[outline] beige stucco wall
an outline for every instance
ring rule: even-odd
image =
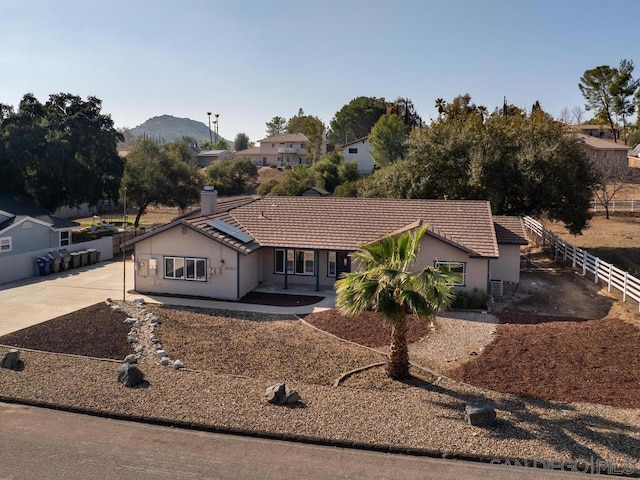
[[[520,276],[520,245],[513,245],[499,244],[500,256],[498,259],[491,259],[490,264],[491,279],[496,280],[501,280],[505,282],[509,282],[518,283]]]
[[[419,255],[414,266],[414,270],[418,270],[428,266],[434,266],[435,261],[459,262],[466,264],[466,277],[464,286],[456,286],[456,289],[464,291],[471,291],[475,288],[486,293],[488,286],[489,262],[487,258],[470,258],[467,253],[446,243],[432,237],[426,235],[422,242]]]
[[[201,296],[205,297],[234,300],[238,298],[238,284],[237,280],[238,266],[238,253],[234,250],[227,247],[191,229],[179,225],[167,231],[135,244],[135,258],[136,262],[135,287],[137,291],[148,293],[168,293]],[[207,281],[181,280],[164,278],[164,260],[165,256],[206,258],[207,263],[206,267]],[[157,267],[155,271],[149,268],[149,259],[155,259]]]

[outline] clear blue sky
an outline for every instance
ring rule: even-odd
[[[31,92],[43,103],[51,93],[67,92],[85,97],[92,94],[103,100],[103,112],[111,115],[117,127],[133,128],[153,116],[167,114],[207,122],[207,110],[220,114],[219,135],[232,140],[238,132],[246,132],[252,141],[265,137],[265,123],[277,114],[289,118],[302,109],[328,123],[341,107],[357,96],[409,97],[425,121],[436,116],[434,102],[439,96],[449,101],[459,94],[469,93],[476,104],[484,104],[491,112],[506,97],[509,102],[528,109],[538,99],[545,110],[557,117],[564,107],[585,106],[577,85],[584,70],[603,64],[617,66],[623,57],[640,63],[637,21],[640,16],[640,0],[329,0],[322,1],[298,0],[2,0],[0,4],[0,103],[16,105],[26,92]]]

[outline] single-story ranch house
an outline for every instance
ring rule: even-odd
[[[521,219],[516,217],[493,217],[488,201],[408,200],[373,198],[342,198],[326,196],[217,198],[217,192],[208,186],[203,193],[201,207],[191,215],[185,215],[130,242],[135,245],[135,291],[147,294],[173,294],[237,300],[257,287],[292,288],[316,291],[331,289],[341,273],[352,271],[350,253],[387,235],[409,230],[423,224],[428,224],[415,269],[429,265],[452,264],[461,275],[457,289],[490,291],[490,280],[519,282],[520,246],[527,243]]]

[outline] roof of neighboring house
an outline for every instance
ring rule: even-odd
[[[616,143],[610,140],[602,139],[583,134],[577,134],[576,136],[580,142],[591,148],[599,150],[619,150],[627,151],[630,149],[627,145]]]
[[[331,194],[327,191],[319,187],[314,187],[309,188],[303,192],[302,193],[303,196],[326,196]]]
[[[336,250],[357,250],[364,244],[370,243],[419,220],[428,225],[430,234],[467,251],[471,256],[498,257],[498,249],[489,202],[483,201],[408,200],[373,198],[314,197],[265,197],[233,210],[229,214],[263,246]]]
[[[640,157],[640,144],[637,144],[629,153],[629,155],[633,156]]]
[[[197,156],[216,156],[225,153],[233,153],[228,150],[205,150],[198,152]]]
[[[0,231],[19,221],[27,217],[36,219],[49,225],[55,229],[62,229],[75,227],[80,225],[79,223],[60,218],[53,215],[46,209],[37,205],[20,194],[6,190],[0,190]]]
[[[301,133],[295,133],[291,134],[287,133],[288,134],[281,134],[259,140],[258,142],[270,142],[274,143],[283,142],[308,142],[308,137]]]
[[[570,128],[576,130],[580,130],[587,131],[591,130],[606,131],[611,132],[610,127],[609,125],[599,124],[580,124],[576,125],[569,125]]]
[[[528,243],[523,221],[521,217],[511,216],[493,216],[494,225],[498,244],[504,244],[527,245]]]
[[[259,155],[261,151],[260,152],[260,147],[253,147],[240,151],[234,153],[238,156],[242,156]]]
[[[256,199],[260,197],[247,195],[240,195],[236,196],[217,196],[217,212],[226,211],[238,207],[256,200]],[[195,217],[200,215],[201,208],[199,205],[198,207],[188,211],[172,219],[172,222],[177,220]]]
[[[368,137],[364,137],[360,138],[344,144],[340,147],[343,148],[356,144],[363,143],[367,141],[368,141]]]

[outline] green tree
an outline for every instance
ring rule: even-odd
[[[182,141],[177,141],[165,145],[164,150],[166,153],[174,158],[186,163],[190,163],[192,156],[191,152],[189,148],[189,144]]]
[[[446,109],[446,103],[444,99],[442,98],[437,98],[435,101],[435,108],[437,109],[438,113],[438,120],[442,120],[444,114]]]
[[[214,150],[229,150],[230,147],[228,142],[223,138],[219,137],[213,144],[211,149]]]
[[[611,93],[613,97],[613,110],[615,114],[622,122],[622,134],[626,145],[629,133],[627,119],[632,116],[636,112],[635,94],[640,95],[640,80],[632,78],[634,66],[633,62],[629,60],[622,60],[617,70],[617,74],[611,87]]]
[[[266,123],[267,128],[266,131],[267,137],[271,137],[274,136],[279,135],[285,132],[286,123],[286,119],[284,117],[276,116]]]
[[[102,200],[115,201],[118,197],[118,189],[123,170],[124,162],[117,154],[117,144],[124,138],[114,127],[110,116],[101,113],[101,100],[91,96],[84,100],[71,93],[52,94],[43,106],[31,93],[24,96],[17,111],[5,108],[0,135],[4,147],[2,156],[6,162],[2,170],[11,174],[10,179],[0,180],[4,186],[25,194],[40,205],[51,210],[65,205],[76,206],[84,202],[95,205]]]
[[[409,359],[407,339],[407,312],[429,320],[433,319],[437,310],[448,307],[453,300],[454,292],[452,285],[456,279],[447,266],[436,268],[428,266],[417,272],[411,271],[419,252],[421,242],[427,230],[425,226],[417,230],[396,236],[389,236],[376,243],[363,246],[361,251],[355,252],[350,255],[358,266],[358,271],[344,274],[336,283],[336,306],[342,313],[354,315],[367,311],[373,311],[381,314],[392,327],[390,353],[388,359],[386,370],[388,376],[397,380],[405,379],[409,374]]]
[[[157,144],[150,140],[137,140],[127,156],[121,187],[121,195],[126,188],[127,201],[138,209],[134,225],[137,229],[141,217],[150,205],[176,206],[184,209],[190,205],[197,202],[203,186],[202,178],[197,169],[162,150]]]
[[[249,142],[250,144],[249,138],[247,134],[242,132],[237,134],[234,140],[234,148],[236,152],[247,150],[249,147]]]
[[[245,193],[254,188],[258,177],[258,170],[255,164],[248,159],[236,158],[237,159],[223,160],[214,162],[206,169],[206,175],[210,184],[213,185],[220,195],[233,195]]]
[[[312,187],[317,187],[324,188],[324,183],[319,173],[311,167],[302,165],[292,169],[287,169],[281,179],[270,190],[269,195],[276,196],[299,196],[306,190]]]
[[[581,92],[586,101],[585,108],[587,111],[593,110],[597,116],[606,121],[613,135],[614,141],[617,141],[617,131],[614,119],[614,96],[611,90],[616,81],[616,78],[618,74],[617,69],[606,65],[602,65],[585,71],[578,85]]]
[[[387,112],[387,104],[384,98],[368,97],[361,96],[355,98],[341,108],[334,116],[330,123],[330,130],[328,136],[328,141],[334,144],[343,144],[353,140],[366,137],[379,118]]]
[[[398,97],[394,102],[388,105],[387,113],[396,115],[401,118],[407,130],[415,129],[421,127],[423,123],[422,119],[418,114],[412,101],[408,98]]]
[[[395,114],[381,116],[372,129],[369,135],[369,141],[373,147],[372,156],[376,164],[380,166],[388,165],[396,160],[404,157],[407,137],[407,128],[401,118]]]
[[[308,149],[307,162],[312,163],[318,161],[322,153],[322,147],[324,140],[324,132],[325,128],[323,122],[317,117],[309,115],[304,115],[301,108],[299,114],[291,118],[287,123],[285,130],[288,133],[302,133],[308,138]]]

